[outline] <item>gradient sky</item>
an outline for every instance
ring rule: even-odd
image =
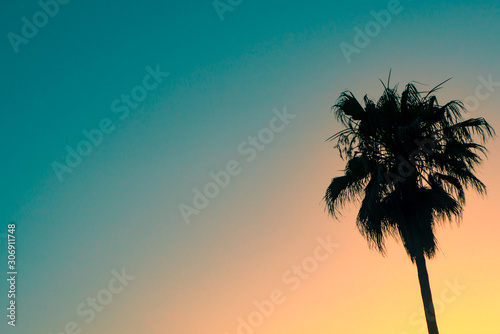
[[[389,240],[386,258],[369,249],[354,225],[356,207],[349,208],[338,223],[325,213],[322,197],[330,179],[341,174],[344,164],[325,139],[340,129],[329,109],[344,89],[351,89],[360,99],[366,93],[375,98],[383,91],[378,78],[385,79],[392,67],[392,82],[403,85],[412,80],[433,85],[453,76],[438,96],[441,102],[473,96],[482,77],[500,81],[499,3],[495,1],[455,1],[451,4],[432,1],[401,1],[402,11],[347,63],[339,45],[343,42],[353,44],[354,29],[374,20],[369,12],[387,9],[388,1],[306,2],[244,0],[220,20],[211,1],[123,1],[115,3],[69,1],[16,54],[7,36],[10,32],[21,34],[23,16],[30,18],[41,8],[36,1],[0,3],[0,67],[2,166],[0,214],[3,234],[9,221],[18,222],[18,333],[61,333],[68,321],[76,321],[85,334],[237,333],[238,317],[246,318],[256,309],[252,302],[267,299],[273,290],[282,290],[285,300],[254,332],[260,334],[414,334],[423,333],[420,295],[416,271],[400,244]],[[461,228],[446,226],[439,229],[440,253],[427,264],[435,300],[439,303],[438,320],[441,334],[500,334],[500,273],[499,222],[500,181],[498,173],[500,145],[498,140],[489,143],[489,157],[479,174],[489,188],[486,199],[470,193]],[[209,172],[222,170],[231,159],[241,163],[242,172],[187,226],[177,207],[192,200],[194,188],[202,188],[210,179]],[[107,117],[116,128],[60,183],[51,166],[54,161],[63,162],[67,146],[74,148],[84,138],[81,131],[94,129]],[[136,278],[88,324],[75,311],[78,305],[108,286],[112,270],[124,268]],[[156,67],[170,73],[124,121],[111,108],[111,103],[142,83],[147,66]],[[297,116],[249,163],[236,149],[248,137],[268,126],[275,108]],[[281,276],[315,252],[318,238],[329,238],[340,245],[294,292]],[[500,86],[470,116],[484,116],[499,131]],[[6,307],[7,282],[0,283],[0,299]],[[465,288],[451,295],[447,282],[457,282]],[[14,332],[2,314],[1,333]],[[3,239],[0,260],[7,262]]]

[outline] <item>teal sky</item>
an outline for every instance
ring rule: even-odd
[[[181,297],[175,290],[183,286],[184,268],[189,265],[193,274],[205,272],[211,263],[231,269],[231,248],[214,247],[221,241],[235,238],[234,248],[248,255],[253,249],[237,245],[251,236],[280,235],[266,217],[257,220],[256,211],[272,209],[273,196],[285,196],[272,185],[285,184],[284,176],[303,179],[293,190],[299,191],[309,175],[293,175],[294,163],[310,167],[315,175],[315,164],[335,163],[335,171],[343,168],[323,140],[339,128],[328,110],[342,90],[352,89],[357,96],[380,94],[381,83],[392,67],[394,84],[414,80],[432,85],[453,76],[441,99],[462,99],[474,93],[480,76],[500,79],[499,3],[495,1],[401,1],[402,11],[347,64],[339,45],[342,41],[353,45],[354,29],[372,20],[370,11],[386,9],[388,1],[311,1],[305,2],[245,0],[220,20],[211,1],[124,1],[113,3],[70,1],[16,53],[6,35],[10,32],[21,34],[22,16],[30,18],[41,9],[35,0],[23,2],[4,2],[0,7],[0,73],[2,165],[0,215],[3,234],[9,221],[18,222],[19,299],[19,333],[55,333],[72,317],[77,304],[106,285],[112,269],[128,268],[137,278],[129,293],[124,293],[83,333],[121,333],[113,321],[125,323],[142,286],[165,291],[166,307],[174,310]],[[240,143],[269,124],[273,108],[284,109],[298,117],[250,164],[243,164],[243,173],[188,226],[183,223],[178,204],[191,202],[193,189],[209,181],[208,172],[222,170],[229,160],[240,158],[236,149]],[[95,129],[103,118],[109,118],[116,128],[60,183],[51,165],[55,161],[63,163],[68,145],[73,148],[84,138],[81,131]],[[112,111],[110,103],[143,82],[147,66],[171,73],[123,121]],[[150,332],[193,333],[194,327],[172,318]],[[493,123],[500,121],[497,112],[487,108],[499,102],[497,93],[478,110]],[[311,199],[319,211],[322,193]],[[330,157],[313,157],[311,152],[327,152]],[[222,332],[223,328],[206,328],[206,332]],[[3,320],[0,326],[2,334],[7,327]],[[6,256],[2,245],[0,264]],[[249,216],[254,224],[243,224]],[[291,235],[297,226],[283,234]]]

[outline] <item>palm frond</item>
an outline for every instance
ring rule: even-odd
[[[482,195],[486,194],[486,185],[474,175],[476,168],[481,165],[487,152],[484,142],[496,135],[494,129],[482,118],[463,119],[463,114],[467,111],[461,101],[453,100],[441,106],[435,94],[450,78],[427,91],[419,91],[413,81],[407,84],[402,93],[398,94],[397,85],[390,89],[391,71],[386,84],[381,80],[384,90],[377,102],[364,95],[364,108],[350,91],[343,92],[334,106],[335,117],[344,125],[344,129],[329,137],[328,141],[335,140],[341,157],[347,159],[344,175],[332,179],[324,197],[329,213],[336,218],[346,203],[359,201],[360,205],[356,221],[357,226],[369,245],[384,254],[386,236],[399,237],[412,261],[423,254],[429,258],[435,255],[438,248],[434,232],[436,224],[446,221],[460,221],[465,203],[465,190],[470,189]]]

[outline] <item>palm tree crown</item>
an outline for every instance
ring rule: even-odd
[[[435,232],[436,223],[455,220],[460,221],[465,199],[464,190],[470,188],[481,194],[486,193],[486,187],[475,175],[475,168],[481,163],[486,151],[484,142],[495,134],[493,128],[482,118],[463,119],[462,113],[467,112],[461,101],[452,101],[440,106],[434,94],[442,84],[427,92],[421,92],[410,82],[400,95],[397,91],[397,87],[389,88],[385,84],[383,94],[377,102],[364,96],[364,108],[350,91],[343,92],[332,108],[338,121],[346,128],[328,139],[334,140],[342,158],[347,160],[344,175],[333,178],[324,198],[329,212],[335,217],[346,203],[357,200],[361,202],[356,222],[359,230],[371,245],[384,254],[385,250],[384,242],[387,236],[393,236],[401,239],[407,253],[413,262],[421,255],[431,259],[437,251]]]

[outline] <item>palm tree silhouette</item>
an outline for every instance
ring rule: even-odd
[[[486,155],[485,141],[496,133],[483,117],[464,120],[462,114],[466,109],[460,101],[452,101],[440,106],[434,93],[449,79],[427,92],[417,90],[415,84],[409,83],[400,95],[397,91],[397,86],[390,88],[390,75],[380,100],[376,102],[364,96],[364,108],[350,91],[343,92],[332,109],[336,117],[345,128],[328,139],[335,141],[342,159],[347,160],[344,175],[332,179],[324,197],[328,211],[335,219],[345,204],[354,201],[361,202],[356,221],[357,227],[370,246],[385,254],[385,240],[389,235],[401,240],[410,259],[416,265],[429,334],[438,334],[437,324],[426,265],[426,258],[431,259],[438,249],[435,233],[436,224],[455,221],[460,222],[465,201],[465,189],[471,188],[481,194],[486,194],[486,186],[474,175],[475,169]],[[480,143],[475,142],[476,137],[480,138]]]

